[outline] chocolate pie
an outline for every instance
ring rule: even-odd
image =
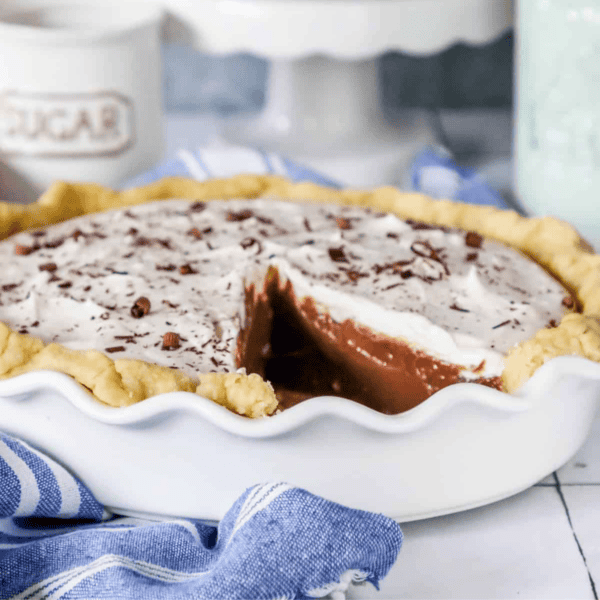
[[[0,205],[0,226],[5,238],[0,244],[0,378],[42,368],[65,372],[87,387],[101,403],[122,407],[166,391],[194,391],[249,417],[266,416],[318,395],[342,396],[390,415],[410,409],[449,384],[471,382],[512,392],[546,360],[561,354],[577,354],[600,361],[600,330],[596,317],[600,312],[600,261],[568,225],[552,219],[526,219],[511,212],[434,200],[385,188],[371,192],[338,192],[310,185],[296,185],[277,178],[248,176],[204,183],[175,179],[120,194],[96,186],[57,184],[34,206]]]

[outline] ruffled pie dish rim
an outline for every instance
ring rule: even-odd
[[[125,408],[104,407],[70,377],[58,372],[33,372],[0,382],[1,429],[25,441],[69,469],[107,509],[117,514],[156,519],[173,517],[218,520],[246,487],[260,481],[285,481],[342,504],[364,510],[383,513],[402,522],[449,514],[492,503],[525,490],[566,463],[580,448],[589,434],[600,396],[600,365],[580,357],[557,357],[540,368],[516,393],[511,395],[476,384],[457,384],[444,388],[413,409],[397,415],[385,415],[353,402],[331,397],[315,398],[268,419],[250,419],[239,416],[207,399],[185,392],[167,393]]]
[[[51,391],[69,402],[85,416],[104,424],[119,426],[131,426],[157,422],[173,413],[186,412],[217,426],[225,432],[246,438],[267,438],[289,433],[322,416],[330,416],[348,421],[366,430],[388,434],[406,434],[421,430],[461,404],[474,404],[491,413],[511,415],[526,412],[545,397],[551,397],[557,381],[565,377],[597,381],[600,400],[600,364],[577,356],[560,356],[546,363],[515,393],[509,394],[484,385],[472,383],[457,383],[437,391],[425,401],[406,411],[393,415],[386,415],[357,402],[335,396],[318,396],[280,412],[267,419],[251,419],[238,414],[207,398],[192,392],[179,391],[162,393],[141,402],[122,407],[113,407],[98,402],[93,395],[69,376],[61,372],[46,370],[34,371],[0,381],[0,398],[19,401]]]
[[[296,184],[280,177],[243,175],[226,179],[201,182],[179,178],[166,178],[144,187],[117,192],[98,185],[57,182],[35,203],[30,205],[0,203],[0,240],[22,230],[42,227],[75,217],[167,198],[183,198],[191,201],[240,198],[251,199],[261,197],[357,205],[394,213],[403,218],[472,231],[507,244],[530,256],[561,281],[576,298],[581,310],[566,314],[556,328],[540,330],[533,338],[521,343],[507,355],[503,379],[506,392],[514,392],[545,363],[556,356],[577,355],[600,363],[600,259],[570,225],[552,218],[525,218],[512,211],[431,199],[421,194],[401,192],[393,188],[381,188],[370,191],[350,190],[335,190],[308,183]],[[123,406],[147,400],[158,393],[196,390],[193,379],[182,374],[157,376],[165,368],[137,361],[115,361],[101,353],[87,356],[59,347],[48,352],[48,345],[41,344],[48,356],[34,367],[27,365],[41,350],[39,340],[8,330],[4,324],[3,345],[0,362],[11,349],[18,348],[25,357],[21,364],[8,362],[8,369],[4,364],[1,379],[17,376],[34,368],[59,370],[70,375],[93,392],[97,399],[112,406]],[[101,363],[102,377],[93,368],[95,362]],[[135,379],[142,384],[132,391],[130,382]],[[56,366],[52,363],[56,349]],[[158,386],[153,384],[157,379],[161,382]]]

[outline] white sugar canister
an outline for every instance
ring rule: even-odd
[[[591,243],[600,249],[600,0],[517,0],[516,86],[515,90],[516,110],[516,189],[521,202],[527,211],[536,215],[553,215],[568,221]]]
[[[95,3],[31,3],[17,12],[0,7],[0,180],[3,199],[11,199],[11,186],[30,201],[56,180],[95,182],[112,186],[152,166],[163,156],[162,78],[160,40],[163,11],[153,2],[111,1]]]

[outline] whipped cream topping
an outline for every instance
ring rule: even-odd
[[[515,250],[472,233],[408,222],[363,208],[257,199],[190,203],[184,200],[169,200],[77,218],[42,230],[22,233],[0,243],[0,319],[15,330],[75,349],[97,349],[115,358],[139,359],[179,369],[192,376],[200,372],[227,372],[237,369],[234,358],[238,333],[244,322],[245,287],[262,281],[270,265],[277,267],[282,281],[290,281],[298,298],[312,297],[318,307],[340,322],[350,318],[379,334],[396,337],[441,360],[464,366],[464,377],[498,376],[503,371],[503,356],[514,345],[562,318],[569,298],[563,286],[537,264]]]

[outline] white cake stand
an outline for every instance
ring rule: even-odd
[[[153,0],[167,11],[164,34],[166,41],[191,45],[204,52],[216,54],[247,52],[269,59],[270,68],[265,107],[258,115],[229,120],[222,125],[230,140],[286,155],[347,185],[366,187],[384,184],[402,184],[404,174],[415,153],[427,144],[438,142],[428,111],[407,109],[395,115],[392,122],[381,111],[376,57],[387,51],[398,50],[418,55],[436,53],[457,42],[480,44],[496,39],[513,23],[512,0]],[[63,0],[1,0],[5,9],[59,3]],[[97,4],[97,0],[68,0],[74,4]]]
[[[400,184],[413,155],[427,144],[438,141],[427,111],[410,109],[394,115],[393,122],[384,116],[380,104],[376,57],[386,51],[397,50],[419,55],[436,53],[457,42],[480,44],[496,39],[512,24],[512,0],[163,0],[169,14],[165,36],[170,42],[188,43],[205,52],[222,54],[248,52],[271,60],[265,106],[258,115],[227,120],[224,124],[225,135],[233,141],[284,154],[347,185],[364,186]]]

